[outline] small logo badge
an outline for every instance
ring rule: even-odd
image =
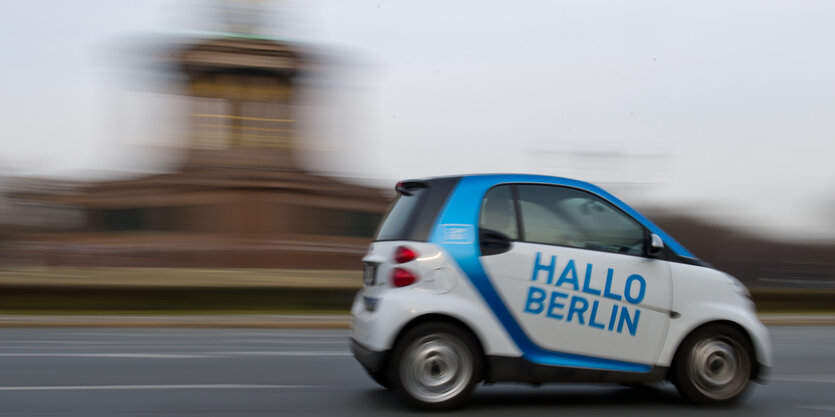
[[[441,228],[443,239],[441,240],[445,243],[454,244],[469,244],[474,242],[474,230],[472,225],[466,224],[442,224]]]

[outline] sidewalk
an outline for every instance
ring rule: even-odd
[[[350,315],[292,315],[270,314],[227,314],[223,315],[0,315],[0,327],[188,327],[192,328],[209,327],[287,328],[321,328],[346,329],[350,327],[351,319]],[[835,325],[835,314],[762,314],[759,318],[767,325]]]

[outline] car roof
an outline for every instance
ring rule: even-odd
[[[549,183],[555,180],[561,181],[582,183],[590,186],[595,187],[593,184],[582,181],[564,177],[553,176],[537,174],[509,173],[478,173],[474,174],[465,174],[416,178],[405,180],[402,182],[428,182],[446,179],[457,179],[475,177],[491,177],[495,178],[497,182],[529,182],[538,179]]]
[[[485,180],[491,181],[496,184],[507,183],[538,183],[558,185],[566,185],[582,189],[609,196],[609,194],[601,188],[593,184],[579,180],[569,178],[536,174],[504,173],[480,173],[476,174],[470,174],[430,177],[411,179],[400,181],[404,183],[411,182],[417,182],[432,183],[437,181],[452,180],[458,180],[466,178],[479,178]]]

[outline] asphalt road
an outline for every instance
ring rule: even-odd
[[[346,330],[198,329],[0,329],[0,416],[274,416],[297,415],[313,416],[424,415],[402,407],[390,393],[376,386],[349,354]],[[683,402],[667,383],[650,388],[636,389],[612,385],[548,385],[537,389],[524,385],[502,384],[478,388],[469,406],[452,414],[460,415],[531,416],[575,415],[662,416],[706,415],[811,416],[835,414],[835,326],[771,327],[776,357],[771,380],[767,385],[756,385],[747,400],[731,408],[698,408]]]

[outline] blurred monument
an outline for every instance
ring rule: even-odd
[[[215,34],[198,40],[168,39],[167,44],[154,46],[148,61],[165,61],[171,79],[183,80],[165,92],[178,92],[187,102],[189,120],[184,161],[176,172],[118,181],[79,184],[64,181],[24,179],[10,188],[6,182],[0,183],[0,194],[12,197],[0,200],[0,267],[8,265],[312,268],[356,269],[391,194],[304,172],[295,159],[305,139],[294,122],[299,114],[300,79],[328,65],[308,48],[259,35],[264,14],[260,0],[228,0],[215,3],[222,12],[222,23],[214,25]],[[813,288],[832,293],[835,289],[835,246],[830,242],[779,242],[693,217],[682,217],[649,206],[642,209],[698,256],[755,287]],[[652,156],[628,167],[628,172],[647,175],[646,167],[656,167],[664,161]],[[570,153],[536,153],[557,168],[570,161]]]
[[[297,165],[294,157],[301,139],[294,122],[296,116],[297,78],[320,63],[300,47],[256,34],[260,12],[259,1],[227,1],[220,4],[229,31],[184,46],[171,44],[160,52],[184,78],[183,94],[188,102],[191,122],[184,163],[177,172],[124,180],[76,185],[71,192],[51,193],[30,189],[15,196],[33,207],[48,207],[77,212],[81,222],[70,230],[43,228],[22,235],[17,260],[40,265],[336,268],[359,268],[360,259],[389,200],[381,191],[307,173]]]

